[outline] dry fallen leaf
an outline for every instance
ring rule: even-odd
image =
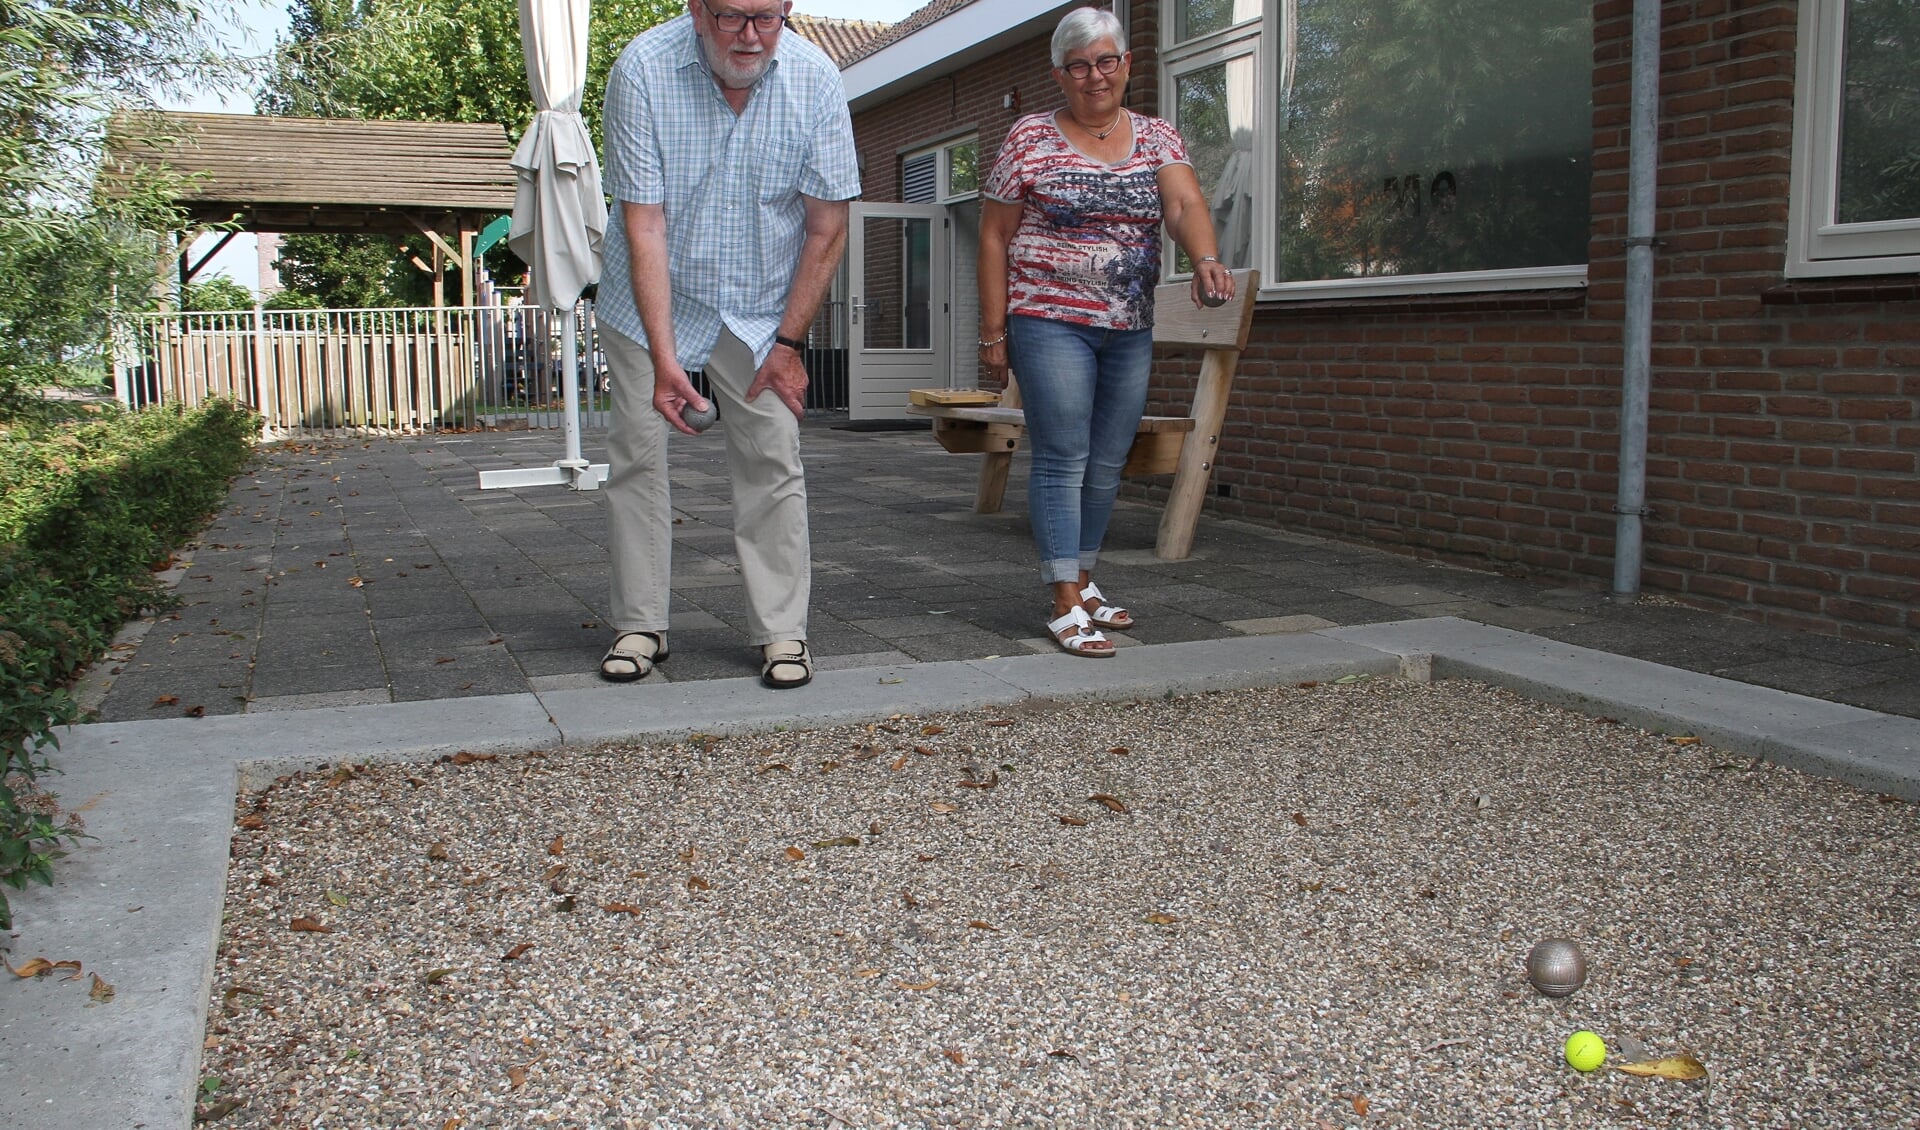
[[[192,1119],[197,1124],[217,1122],[244,1106],[247,1101],[243,1098],[235,1096],[221,1099],[197,1110]]]
[[[1086,819],[1081,817],[1061,814],[1056,816],[1061,824],[1074,827],[1081,827],[1085,826],[1090,822]]]
[[[506,961],[518,960],[526,953],[535,948],[533,943],[519,943],[511,948],[507,953],[503,954],[501,960]]]
[[[712,884],[705,879],[697,875],[691,875],[687,880],[686,884],[688,891],[707,891],[712,889]]]
[[[565,848],[563,835],[556,835],[547,847],[548,854],[557,856],[564,854]]]
[[[857,978],[866,979],[874,978],[880,976],[880,971],[875,969],[865,968],[854,971],[852,975]]]
[[[178,696],[172,695],[162,695],[156,697],[152,705],[157,706],[177,705],[179,701]]]
[[[858,836],[848,835],[814,842],[813,846],[817,849],[860,846],[862,842]]]
[[[445,759],[458,766],[465,766],[480,762],[489,762],[497,759],[497,755],[489,754],[476,754],[466,751],[461,751]]]
[[[1706,1077],[1707,1071],[1703,1064],[1691,1054],[1681,1054],[1652,1061],[1638,1063],[1615,1065],[1616,1069],[1628,1074],[1644,1077],[1655,1077],[1679,1080],[1696,1080]]]
[[[268,825],[264,813],[255,811],[237,820],[237,827],[244,830],[263,830]]]
[[[916,744],[912,748],[914,752],[922,756],[932,757],[937,755],[936,751],[925,746]]]
[[[995,788],[999,783],[998,771],[992,771],[985,780],[970,779],[959,782],[958,787],[988,790]]]
[[[528,1073],[526,1066],[514,1065],[507,1068],[507,1073],[510,1084],[515,1090],[524,1086],[527,1081]]]
[[[1301,812],[1297,811],[1291,814],[1291,818],[1296,825],[1305,827],[1308,822],[1306,816]]]
[[[446,842],[432,844],[427,851],[427,856],[430,860],[445,861],[450,860],[450,851]]]
[[[1687,735],[1685,736],[1676,736],[1669,739],[1670,743],[1679,746],[1688,746],[1701,744],[1702,739],[1696,736]]]
[[[620,913],[632,916],[637,916],[643,913],[642,909],[635,905],[623,902],[611,902],[603,906],[603,910],[610,913]]]
[[[925,991],[933,988],[939,983],[935,980],[929,980],[924,982],[912,983],[897,980],[896,984],[901,988],[913,991]]]
[[[790,767],[787,763],[781,762],[770,762],[760,766],[754,771],[758,775],[778,771],[790,771]]]
[[[1000,932],[999,928],[982,920],[970,920],[968,926],[972,929]]]
[[[1355,1095],[1352,1101],[1353,1107],[1356,1114],[1365,1117],[1368,1113],[1370,1105],[1365,1096]]]
[[[933,724],[927,724],[921,728],[920,733],[924,736],[935,736],[943,733],[947,730],[944,726]]]
[[[1008,727],[1014,724],[1013,720],[1009,719],[991,719],[985,721],[984,724],[989,727]]]
[[[964,1066],[965,1062],[965,1058],[962,1052],[957,1049],[951,1047],[943,1049],[943,1055],[956,1065]]]
[[[0,964],[7,964],[7,968],[17,977],[24,979],[46,975],[57,969],[66,968],[73,970],[72,975],[64,979],[71,980],[80,975],[81,963],[77,961],[67,961],[53,962],[41,956],[25,961],[21,967],[15,967],[0,958]]]
[[[806,853],[802,850],[796,847],[787,847],[784,852],[785,857],[792,862],[800,862],[806,858]]]
[[[1107,752],[1113,755],[1125,755],[1131,752],[1128,746],[1118,745],[1109,748]]]
[[[349,906],[350,902],[349,896],[337,891],[329,889],[324,893],[327,901],[337,907],[345,908]]]
[[[691,864],[697,862],[700,857],[696,846],[690,845],[678,854],[680,859],[683,863]]]
[[[292,918],[289,929],[298,932],[332,933],[332,929],[319,920],[306,916]]]
[[[1094,802],[1100,804],[1117,813],[1126,814],[1131,811],[1126,804],[1116,797],[1103,793],[1095,793],[1089,799]]]
[[[430,985],[437,984],[456,971],[453,967],[431,969],[424,975],[423,980]]]
[[[889,769],[896,772],[900,770],[905,766],[909,759],[909,755],[903,754],[889,764]]]
[[[958,806],[949,802],[937,801],[929,803],[929,807],[932,811],[942,814],[951,814],[958,811]]]
[[[1164,912],[1155,912],[1147,915],[1145,920],[1150,924],[1164,925],[1176,923],[1181,920],[1175,915]]]

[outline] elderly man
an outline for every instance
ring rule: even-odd
[[[720,408],[732,485],[735,541],[746,592],[748,641],[762,650],[761,679],[772,688],[799,687],[812,679],[813,661],[806,644],[811,571],[805,488],[798,436],[808,378],[801,355],[805,335],[837,269],[846,237],[847,202],[860,191],[849,115],[838,69],[811,43],[784,28],[791,3],[762,0],[690,0],[688,13],[634,38],[611,71],[605,103],[607,184],[618,206],[608,234],[598,318],[614,384],[608,491],[614,643],[599,665],[603,679],[638,680],[668,656],[671,526],[666,451],[669,428],[694,435],[683,413],[710,407],[689,382],[688,370],[703,369]]]

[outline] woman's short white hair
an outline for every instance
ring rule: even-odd
[[[1056,68],[1064,67],[1067,53],[1089,47],[1104,40],[1113,43],[1116,49],[1123,54],[1127,50],[1118,18],[1109,10],[1092,7],[1082,7],[1069,12],[1058,25],[1051,41],[1051,63]]]

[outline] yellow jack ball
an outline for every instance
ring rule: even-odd
[[[1607,1049],[1601,1038],[1591,1031],[1582,1030],[1574,1033],[1567,1039],[1564,1048],[1565,1059],[1570,1066],[1583,1073],[1593,1071],[1604,1062]]]

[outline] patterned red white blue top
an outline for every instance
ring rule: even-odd
[[[1163,165],[1190,164],[1182,139],[1167,121],[1128,111],[1135,140],[1129,154],[1111,165],[1082,154],[1062,133],[1052,113],[1029,115],[1013,124],[982,190],[989,199],[1024,205],[1019,225],[1009,247],[1008,312],[1109,329],[1144,329],[1152,326],[1154,290],[1160,278],[1162,204],[1157,175]]]

